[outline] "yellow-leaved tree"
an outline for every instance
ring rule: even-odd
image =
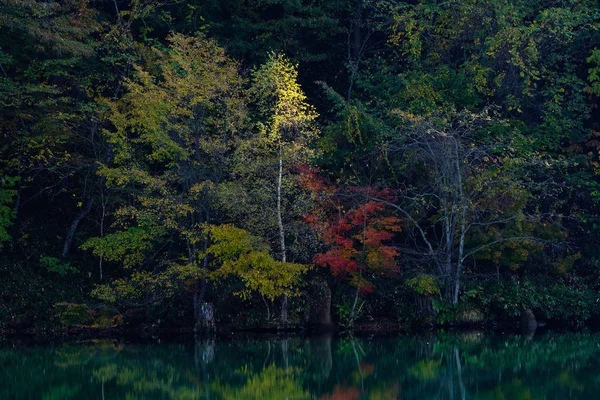
[[[307,266],[302,264],[275,260],[270,253],[268,245],[261,239],[244,230],[229,224],[223,225],[212,225],[204,227],[204,231],[209,237],[212,244],[207,248],[206,255],[210,255],[216,267],[209,277],[216,280],[229,276],[236,276],[244,282],[244,288],[235,294],[245,299],[253,292],[257,292],[262,297],[267,309],[267,319],[270,320],[270,312],[267,300],[271,301],[280,296],[292,296],[297,294],[296,287],[301,277],[307,270]]]
[[[168,39],[168,48],[148,48],[142,65],[135,65],[135,75],[125,82],[125,94],[118,100],[103,99],[111,127],[104,132],[112,149],[112,158],[100,166],[100,173],[110,190],[127,193],[127,199],[114,214],[111,232],[89,240],[81,248],[90,250],[102,260],[118,263],[136,270],[131,276],[97,288],[96,294],[103,298],[149,309],[154,305],[164,308],[164,302],[169,300],[182,282],[193,282],[195,316],[198,321],[209,307],[204,300],[207,282],[207,261],[203,254],[208,244],[201,232],[201,225],[211,221],[215,194],[220,182],[226,178],[228,152],[233,148],[244,124],[245,115],[244,82],[238,72],[238,64],[226,56],[225,51],[213,41],[201,36],[187,36],[173,33]]]
[[[286,164],[306,163],[311,158],[311,151],[308,145],[318,134],[315,122],[318,115],[313,106],[308,103],[305,95],[298,81],[297,67],[281,54],[271,53],[267,61],[252,73],[253,83],[250,92],[257,106],[260,117],[259,128],[267,143],[277,154],[278,163],[276,185],[276,216],[279,234],[279,243],[280,259],[284,264],[287,260],[286,241],[286,230],[284,223],[282,204],[282,190]],[[288,320],[287,309],[287,295],[282,295],[281,300],[281,322],[286,324]]]

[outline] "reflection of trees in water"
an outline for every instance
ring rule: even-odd
[[[0,347],[0,398],[29,398],[62,399],[86,398],[175,399],[211,399],[290,398],[352,399],[367,398],[393,399],[544,398],[594,398],[600,389],[597,373],[600,363],[600,336],[581,334],[549,335],[529,337],[514,336],[490,337],[479,334],[446,334],[439,332],[428,336],[368,340],[350,337],[334,339],[327,336],[312,339],[297,337],[243,338],[232,340],[206,339],[184,344],[161,344],[133,345],[110,341],[37,347]]]
[[[537,336],[533,339],[529,333],[524,336],[507,336],[500,338],[490,338],[479,334],[453,335],[436,338],[433,345],[433,352],[428,360],[422,359],[411,369],[412,374],[422,385],[411,385],[428,394],[428,398],[442,398],[455,399],[476,398],[481,399],[512,398],[516,399],[579,398],[585,399],[597,396],[600,382],[595,378],[599,364],[598,360],[600,339],[599,335],[573,334]],[[437,388],[435,393],[427,390],[428,385],[430,389]],[[419,398],[409,394],[406,398]],[[586,381],[586,386],[581,383],[582,379]]]

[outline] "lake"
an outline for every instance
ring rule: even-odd
[[[425,336],[397,336],[380,338],[247,336],[235,335],[230,339],[134,343],[123,340],[100,340],[38,345],[6,340],[0,343],[0,399],[267,399],[600,399],[600,335],[589,333],[546,333],[533,336],[489,334],[479,332],[459,333],[436,332]]]

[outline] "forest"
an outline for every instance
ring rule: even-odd
[[[63,0],[2,0],[0,4],[0,329],[49,329],[56,327],[175,329],[297,329],[308,324],[352,329],[428,325],[464,325],[517,320],[525,310],[540,319],[573,327],[600,320],[600,19],[599,2],[590,0]]]

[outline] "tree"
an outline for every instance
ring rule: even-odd
[[[313,107],[306,102],[306,97],[297,81],[297,68],[281,55],[271,54],[267,62],[254,71],[251,93],[255,99],[258,111],[263,120],[258,123],[263,135],[277,153],[278,167],[276,189],[277,196],[276,215],[279,233],[279,249],[281,261],[285,263],[287,259],[285,226],[283,222],[282,197],[282,186],[284,174],[284,162],[304,162],[309,155],[308,142],[317,135],[313,123],[318,115]],[[287,297],[282,295],[281,306],[281,321],[287,324]]]
[[[314,260],[315,264],[328,268],[334,276],[347,279],[351,285],[356,287],[354,298],[348,316],[348,326],[352,326],[357,317],[357,308],[359,295],[371,292],[374,288],[368,277],[372,275],[393,273],[399,269],[395,259],[400,255],[397,248],[389,243],[401,229],[401,220],[387,212],[388,207],[382,202],[368,200],[372,197],[387,198],[390,194],[388,190],[378,191],[372,188],[349,188],[346,192],[327,184],[323,178],[319,178],[314,170],[304,169],[303,180],[315,196],[316,208],[307,218],[307,222],[316,229],[325,246],[326,250],[315,255]]]
[[[4,16],[0,22],[0,105],[2,112],[0,119],[0,167],[4,176],[16,178],[11,186],[18,192],[12,196],[14,201],[13,218],[19,223],[22,209],[41,200],[42,204],[60,197],[59,203],[70,203],[68,213],[77,208],[76,203],[85,201],[87,196],[81,190],[83,178],[93,168],[94,159],[89,146],[98,139],[84,127],[95,113],[92,97],[94,93],[93,82],[96,77],[97,55],[95,51],[100,27],[96,20],[97,12],[85,2],[77,1],[58,2],[20,1],[2,2],[0,13]],[[27,218],[31,211],[26,210]],[[64,232],[57,233],[60,238]],[[57,249],[45,249],[52,252]]]
[[[371,196],[371,200],[380,201],[398,211],[413,228],[410,253],[422,262],[429,261],[435,268],[439,277],[446,283],[445,289],[447,301],[453,304],[458,302],[464,265],[469,258],[482,251],[507,242],[542,242],[541,238],[534,235],[532,226],[526,223],[538,220],[538,215],[527,216],[524,211],[530,191],[526,188],[527,183],[512,175],[524,162],[512,154],[517,150],[501,138],[500,122],[494,121],[487,112],[481,114],[461,113],[451,119],[437,118],[424,119],[400,114],[405,120],[404,133],[389,144],[389,156],[399,169],[420,177],[403,190],[399,190],[396,202]]]
[[[206,284],[205,268],[207,261],[202,254],[208,245],[198,226],[211,220],[216,188],[226,175],[227,155],[231,150],[244,119],[245,111],[242,99],[242,80],[238,73],[238,66],[212,41],[201,36],[193,37],[174,34],[169,37],[169,48],[162,50],[152,49],[145,66],[135,65],[135,77],[125,82],[126,93],[120,100],[104,99],[109,111],[107,116],[114,128],[105,130],[108,142],[114,147],[112,164],[101,164],[100,171],[108,186],[125,194],[129,199],[117,210],[113,224],[115,231],[104,236],[88,240],[82,248],[92,249],[94,254],[110,262],[122,262],[127,269],[132,267],[146,269],[134,276],[140,279],[151,280],[157,272],[186,276],[191,274],[195,277],[194,303],[197,319],[205,298]],[[158,271],[150,265],[164,265],[163,271]]]
[[[270,312],[265,298],[271,301],[280,296],[292,296],[297,294],[295,287],[299,282],[300,277],[307,271],[306,265],[277,261],[269,254],[269,246],[259,238],[242,229],[229,225],[213,226],[204,226],[204,233],[208,235],[212,243],[206,250],[206,256],[210,255],[212,264],[216,264],[209,276],[216,280],[232,275],[239,277],[244,283],[244,289],[235,294],[245,299],[253,292],[258,292],[267,305],[268,319],[270,319]]]

